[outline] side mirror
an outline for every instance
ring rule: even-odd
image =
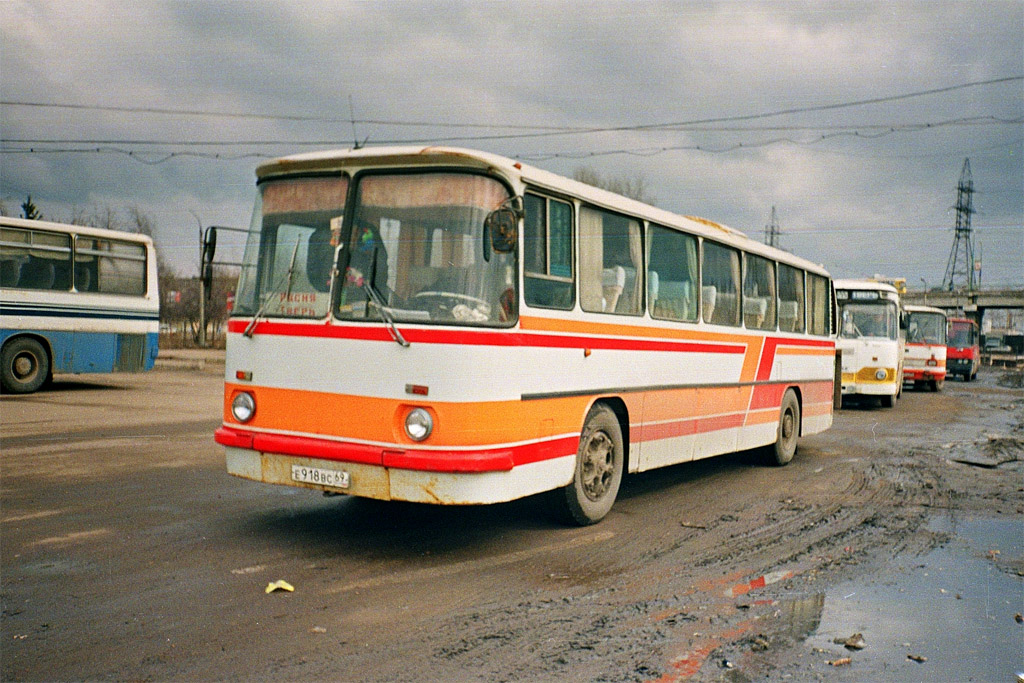
[[[518,215],[512,208],[502,207],[491,212],[485,219],[485,227],[490,236],[490,244],[494,251],[500,253],[508,253],[514,251],[517,241]]]
[[[217,231],[215,227],[211,226],[206,229],[202,247],[202,254],[201,275],[207,299],[211,296],[212,292],[213,267],[213,261],[216,249],[217,237]]]
[[[206,229],[202,247],[203,263],[212,263],[215,254],[217,241],[217,230],[215,226],[211,226]]]

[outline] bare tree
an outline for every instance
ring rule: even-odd
[[[600,188],[649,204],[654,204],[656,200],[654,196],[650,194],[646,178],[641,174],[636,174],[632,176],[604,176],[598,171],[589,167],[579,167],[573,171],[573,179]]]

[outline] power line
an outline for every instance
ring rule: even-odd
[[[754,120],[801,113],[818,112],[908,99],[976,87],[1024,80],[1024,75],[1017,75],[966,83],[895,95],[821,105],[791,108],[761,113],[699,119],[678,122],[606,127],[563,127],[514,124],[492,124],[366,119],[304,115],[286,115],[204,111],[148,107],[130,107],[107,105],[91,105],[71,103],[53,103],[0,100],[0,105],[129,113],[270,120],[346,123],[404,126],[469,128],[499,128],[543,131],[528,137],[556,135],[657,130],[669,130],[675,127],[703,124]]]
[[[250,158],[274,158],[280,155],[254,152],[239,154],[209,153],[193,151],[175,151],[163,153],[156,159],[145,157],[158,153],[154,150],[148,153],[122,148],[114,145],[133,145],[147,147],[249,147],[268,146],[289,147],[312,146],[323,148],[346,148],[350,143],[346,140],[289,141],[284,140],[216,141],[182,140],[119,140],[20,138],[0,138],[0,144],[39,145],[76,144],[100,146],[83,148],[13,147],[2,150],[6,154],[86,153],[123,154],[143,163],[152,165],[182,157],[202,158],[216,160],[238,160]],[[828,140],[844,137],[872,140],[903,132],[918,132],[963,124],[963,120],[955,119],[941,122],[907,125],[901,128],[892,127],[872,134],[863,133],[858,130],[839,131],[801,140],[790,137],[780,137],[754,142],[745,142],[716,146],[701,144],[676,145],[642,148],[624,148],[588,151],[519,153],[511,156],[526,161],[542,161],[554,159],[585,159],[617,155],[648,157],[674,151],[696,151],[712,154],[727,153],[742,149],[755,149],[785,143],[800,146],[808,146]],[[431,144],[471,140],[488,140],[518,137],[504,136],[381,141],[376,144]],[[987,117],[998,123],[1021,123],[1024,119],[1006,120]]]
[[[879,137],[897,132],[915,131],[962,125],[969,126],[1017,124],[1024,123],[1024,117],[1005,119],[989,115],[985,116],[963,117],[939,121],[922,123],[809,126],[729,127],[699,127],[678,129],[679,132],[733,132],[833,130],[837,132],[823,134],[810,142],[844,135],[868,138]],[[25,144],[64,144],[166,146],[291,146],[325,146],[342,144],[339,139],[297,141],[293,140],[196,140],[110,139],[0,138],[0,143]],[[510,134],[498,136],[482,136],[380,140],[375,143],[381,145],[413,144],[504,139],[515,139],[523,136]],[[873,134],[861,133],[862,129],[879,131]],[[779,138],[798,144],[802,143],[789,138]]]

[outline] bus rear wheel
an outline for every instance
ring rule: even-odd
[[[770,464],[781,466],[788,464],[793,458],[795,454],[800,428],[800,405],[795,393],[792,389],[787,389],[783,397],[780,408],[780,417],[777,432],[777,438],[774,444],[768,447],[768,460]]]
[[[0,384],[6,393],[31,393],[39,389],[48,378],[50,365],[47,353],[39,342],[31,338],[18,338],[7,343],[0,354]]]
[[[621,428],[615,413],[606,405],[598,404],[591,409],[584,423],[577,454],[573,479],[569,485],[557,492],[556,502],[560,515],[568,521],[582,526],[597,523],[607,515],[615,501],[624,469],[624,449]]]

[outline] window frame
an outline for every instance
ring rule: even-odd
[[[831,300],[829,278],[817,273],[805,270],[805,303],[807,322],[805,329],[805,334],[816,336],[828,336],[831,331]],[[821,332],[811,329],[815,318],[810,303],[817,303],[817,295],[811,301],[807,301],[809,293],[813,291],[812,285],[813,281],[820,281],[823,287],[822,298],[821,325],[825,330]]]
[[[744,328],[761,332],[777,331],[778,327],[778,287],[777,276],[779,264],[773,259],[754,253],[743,251],[742,276],[741,316]],[[747,296],[746,286],[747,282],[747,275],[749,271],[748,265],[749,259],[757,259],[764,262],[770,270],[770,283],[773,289],[769,296],[764,298],[771,301],[770,316],[766,315],[763,325],[759,327],[751,327],[746,324],[746,312],[745,312]]]
[[[528,258],[526,220],[524,215],[524,245],[522,257],[523,301],[530,307],[558,310],[571,310],[575,308],[577,298],[576,231],[578,223],[575,203],[565,198],[555,197],[529,187],[524,193],[524,214],[526,209],[527,196],[543,202],[543,210],[544,272],[528,270],[527,263]],[[552,203],[557,203],[568,208],[569,224],[568,238],[569,242],[569,262],[570,276],[552,274]],[[561,306],[531,302],[529,298],[528,285],[530,279],[540,281],[567,284],[570,296],[567,305]]]
[[[647,309],[646,274],[647,260],[645,250],[646,238],[645,229],[646,221],[634,215],[609,209],[594,203],[582,202],[577,205],[577,245],[582,243],[582,236],[584,220],[583,211],[591,211],[601,215],[625,220],[627,224],[635,223],[638,229],[640,261],[639,267],[635,267],[634,291],[639,295],[639,301],[635,302],[634,310],[627,312],[618,312],[614,310],[596,310],[585,307],[583,294],[585,273],[584,272],[584,256],[581,249],[577,246],[578,275],[580,294],[578,298],[581,311],[588,313],[633,317],[643,317]],[[604,265],[604,245],[606,234],[604,221],[602,220],[600,236],[602,241],[601,271],[602,275],[606,269]],[[598,281],[598,289],[604,290],[603,281]],[[627,229],[627,246],[629,246],[629,235]],[[624,288],[620,296],[625,294]]]
[[[777,280],[776,289],[778,301],[777,311],[781,314],[781,304],[783,303],[781,286],[783,267],[796,272],[798,276],[796,279],[799,285],[800,291],[798,295],[797,303],[799,304],[796,319],[800,325],[791,330],[782,330],[781,325],[782,316],[778,314],[779,331],[802,334],[806,334],[807,303],[806,288],[806,271],[802,268],[783,262],[778,262],[777,274],[776,275]]]
[[[700,293],[702,264],[700,239],[699,235],[657,223],[648,221],[646,225],[646,238],[644,242],[645,252],[645,280],[646,284],[645,295],[648,314],[652,319],[671,322],[695,324],[701,322],[701,298]],[[694,285],[694,291],[690,297],[694,305],[691,318],[678,318],[655,314],[654,305],[658,299],[652,300],[650,296],[650,276],[652,268],[649,248],[655,243],[653,233],[654,229],[693,242],[696,260],[695,272],[691,281]],[[659,289],[662,280],[659,273]]]
[[[700,292],[700,319],[702,323],[727,327],[743,327],[742,305],[743,249],[710,239],[701,239],[700,262],[701,285]],[[734,322],[717,322],[706,318],[707,313],[704,298],[704,287],[712,285],[704,283],[707,272],[705,257],[707,245],[712,245],[717,249],[736,254],[737,258],[738,273],[730,267],[730,271],[737,276],[732,278],[735,295],[735,303],[734,307],[735,313]],[[709,317],[713,319],[717,306],[717,297],[721,292],[717,291],[717,284],[716,289],[716,304],[712,308]]]

